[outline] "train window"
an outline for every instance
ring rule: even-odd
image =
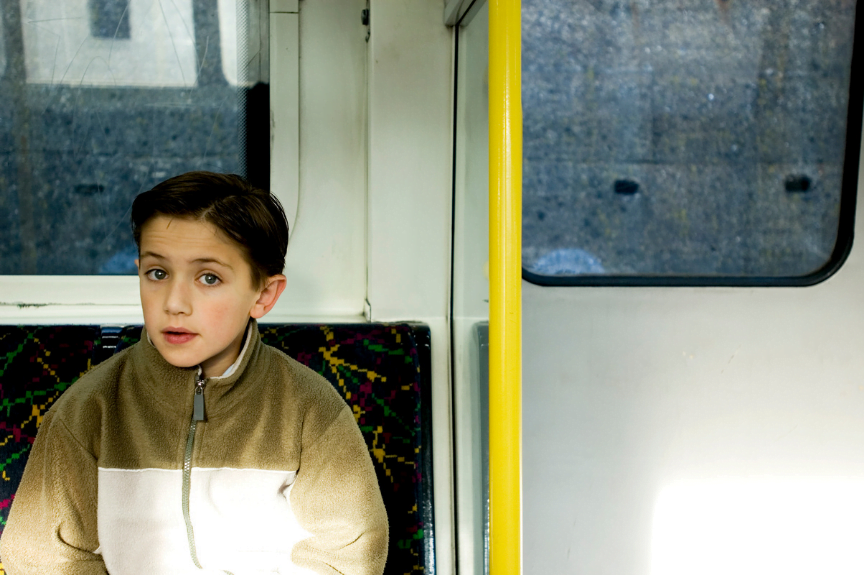
[[[127,222],[133,196],[170,176],[194,169],[242,173],[260,185],[269,186],[268,15],[265,2],[257,0],[219,0],[218,8],[200,0],[16,0],[4,3],[0,12],[0,98],[3,102],[0,117],[0,275],[81,275],[134,273],[135,248]]]
[[[862,91],[850,82],[853,67],[856,3],[852,0],[734,1],[650,0],[526,0],[522,2],[524,141],[523,212],[523,278],[545,285],[787,285],[816,283],[838,268],[851,246],[861,121]]]

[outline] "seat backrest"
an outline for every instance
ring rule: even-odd
[[[98,326],[0,326],[0,534],[5,526],[11,504],[39,426],[44,415],[62,393],[93,365],[94,351],[99,346],[100,330]]]
[[[432,490],[430,340],[428,327],[410,324],[260,325],[262,341],[277,348],[327,378],[352,409],[369,448],[387,511],[390,527],[390,546],[385,574],[434,573],[434,544]],[[123,327],[118,342],[114,328],[103,347],[100,328],[92,326],[0,326],[0,399],[3,409],[0,419],[0,464],[0,535],[32,443],[43,415],[62,392],[115,346],[117,352],[139,341],[141,326]]]

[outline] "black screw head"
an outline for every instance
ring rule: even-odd
[[[793,174],[786,177],[784,181],[784,186],[786,191],[792,193],[797,193],[808,192],[812,186],[812,180],[806,175],[799,175]]]
[[[613,188],[615,193],[625,195],[632,195],[638,192],[640,187],[638,183],[634,181],[626,179],[619,179],[614,182]]]

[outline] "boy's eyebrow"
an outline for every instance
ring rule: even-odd
[[[189,263],[215,263],[227,268],[233,270],[233,267],[229,264],[215,258],[207,257],[200,258],[196,258]],[[151,251],[147,251],[140,254],[139,258],[152,257],[163,260],[168,258],[166,258],[160,254]]]
[[[215,258],[203,257],[205,258],[197,258],[190,263],[216,263],[222,266],[233,270],[232,266]]]

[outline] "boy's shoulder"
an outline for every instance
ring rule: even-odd
[[[335,419],[339,412],[346,408],[347,404],[343,398],[326,378],[288,355],[281,350],[266,344],[262,344],[268,359],[267,363],[272,363],[269,371],[276,379],[274,388],[291,396],[290,402],[296,404],[299,410],[308,414],[313,413],[324,423]]]
[[[62,420],[66,426],[73,430],[77,429],[90,422],[98,420],[101,412],[114,402],[118,386],[129,361],[129,349],[122,351],[90,368],[66,389],[51,407],[49,412],[53,418]]]

